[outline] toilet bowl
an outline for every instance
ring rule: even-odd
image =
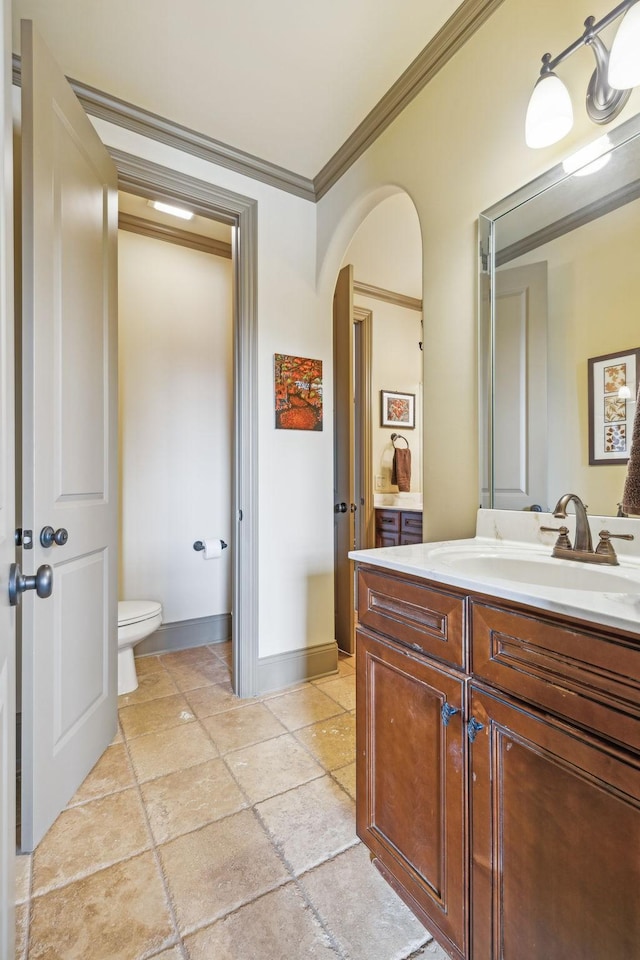
[[[162,624],[162,607],[159,602],[150,600],[127,600],[118,602],[118,695],[133,692],[138,687],[138,682],[134,658],[133,647],[156,630]]]

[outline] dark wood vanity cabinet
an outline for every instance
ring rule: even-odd
[[[633,960],[640,956],[640,638],[476,595],[376,567],[358,567],[359,627],[357,645],[357,829],[383,874],[454,960]]]
[[[357,833],[369,848],[378,869],[453,958],[460,960],[467,955],[466,885],[467,881],[466,812],[466,742],[463,736],[467,679],[462,667],[467,657],[464,646],[466,603],[464,597],[411,578],[399,577],[383,569],[358,569],[358,618],[356,670],[357,698]]]
[[[375,508],[375,547],[392,546],[422,542],[422,513],[418,511]]]
[[[471,956],[477,960],[607,960],[640,957],[640,771],[628,758],[600,740],[554,718],[523,707],[522,703],[472,684],[469,712],[483,726],[469,750],[471,797]]]
[[[357,832],[373,854],[375,865],[430,931],[434,932],[453,957],[464,958],[466,946],[466,910],[465,903],[466,851],[464,839],[465,785],[462,772],[465,752],[461,722],[465,692],[465,680],[398,645],[361,630],[357,634],[357,691],[358,713],[357,736]]]

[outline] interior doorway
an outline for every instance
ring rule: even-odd
[[[231,550],[223,549],[214,563],[203,563],[203,553],[193,546],[208,537],[230,542],[232,523],[231,493],[233,414],[233,268],[230,226],[177,208],[159,210],[149,201],[120,191],[118,227],[119,535],[119,600],[132,601],[146,598],[162,604],[162,627],[135,647],[135,656],[226,640],[231,637]]]
[[[256,693],[258,660],[258,507],[257,472],[252,468],[257,459],[257,323],[256,300],[257,256],[257,202],[253,200],[120,151],[110,150],[117,169],[119,189],[147,200],[159,200],[189,208],[202,217],[219,221],[230,225],[233,263],[233,420],[232,539],[232,613],[233,687],[239,697],[250,697]]]
[[[364,549],[375,546],[375,511],[379,500],[407,496],[392,482],[393,430],[381,417],[381,392],[386,389],[412,395],[415,417],[401,432],[409,437],[413,464],[410,486],[412,509],[422,509],[422,238],[417,213],[409,196],[400,192],[382,201],[364,220],[347,248],[334,293],[334,578],[336,640],[341,651],[354,653],[357,596],[353,563],[347,559],[351,549]]]

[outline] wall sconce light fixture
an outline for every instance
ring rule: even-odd
[[[633,87],[640,84],[640,2],[636,0],[624,0],[596,24],[594,16],[587,18],[583,35],[554,58],[547,52],[542,58],[542,69],[528,105],[525,127],[525,137],[527,145],[534,148],[549,146],[563,138],[573,126],[573,109],[567,88],[555,73],[555,68],[584,45],[590,46],[595,56],[596,68],[589,82],[586,98],[587,113],[595,123],[606,124],[618,115],[626,103]],[[623,14],[624,15],[609,51],[598,34]]]

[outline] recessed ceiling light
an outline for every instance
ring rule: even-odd
[[[149,201],[150,206],[151,206],[158,211],[187,220],[192,219],[194,215],[193,211],[172,205],[159,201]]]

